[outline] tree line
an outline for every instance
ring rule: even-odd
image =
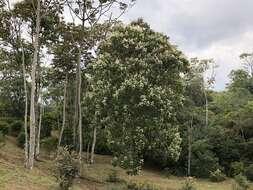
[[[201,60],[197,58],[187,59],[175,45],[171,44],[168,36],[155,31],[141,19],[125,24],[119,21],[120,16],[133,5],[134,1],[99,0],[95,1],[84,0],[76,1],[25,0],[13,3],[7,0],[0,0],[0,7],[0,132],[15,135],[24,149],[25,167],[32,169],[40,154],[40,145],[52,151],[59,150],[63,145],[78,152],[79,171],[81,171],[85,153],[88,164],[95,164],[95,153],[113,155],[113,164],[124,167],[129,175],[137,175],[145,162],[150,162],[172,174],[202,177],[209,177],[219,171],[231,177],[243,173],[252,179],[253,135],[252,119],[253,105],[253,78],[252,74],[253,54],[245,53],[240,56],[243,65],[242,69],[232,71],[229,76],[231,80],[224,91],[218,92],[211,89],[215,81],[215,62],[210,59]],[[205,77],[207,71],[211,71],[209,76]]]

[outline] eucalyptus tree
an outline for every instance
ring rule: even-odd
[[[240,59],[242,60],[242,63],[245,69],[249,74],[252,78],[253,76],[253,53],[244,53],[240,55]]]
[[[169,41],[167,36],[153,31],[145,22],[139,20],[126,26],[121,24],[116,26],[106,40],[101,43],[98,48],[98,57],[96,61],[90,65],[92,90],[90,93],[90,98],[94,103],[94,124],[106,128],[110,146],[115,155],[114,162],[127,169],[129,174],[136,174],[140,171],[143,160],[144,153],[149,155],[152,158],[158,158],[164,161],[177,160],[179,156],[181,140],[176,119],[177,109],[182,106],[183,94],[182,74],[187,71],[188,62],[182,53],[175,48]]]
[[[59,38],[52,46],[51,44],[50,50],[53,56],[52,64],[54,73],[53,80],[57,83],[64,81],[63,102],[63,108],[62,115],[63,117],[62,122],[62,126],[60,132],[59,140],[58,142],[58,146],[62,145],[61,144],[63,133],[66,126],[66,116],[67,98],[67,94],[68,84],[70,79],[69,79],[75,72],[75,64],[77,60],[76,58],[77,58],[78,49],[75,42],[80,35],[79,34],[76,29],[73,25],[67,25],[63,22],[62,21],[61,26],[61,27],[59,31]]]
[[[206,127],[208,126],[209,122],[209,111],[208,94],[207,94],[210,89],[213,85],[215,81],[215,70],[217,67],[213,59],[204,59],[192,58],[190,61],[192,66],[191,70],[193,74],[191,80],[198,78],[202,80],[202,90],[204,94],[205,100],[205,115]],[[208,71],[210,71],[210,75],[209,73],[207,74]]]
[[[28,93],[26,75],[26,71],[28,63],[31,59],[29,55],[30,53],[30,47],[31,47],[29,43],[25,41],[24,32],[23,30],[24,24],[22,20],[14,11],[13,6],[9,0],[3,0],[1,6],[1,13],[0,17],[1,23],[0,31],[1,29],[0,41],[6,46],[0,47],[3,54],[9,54],[7,59],[5,56],[5,62],[10,61],[10,64],[5,64],[5,70],[16,70],[12,77],[14,78],[19,78],[20,74],[23,75],[23,84],[24,88],[23,93],[19,93],[17,94],[22,101],[24,95],[25,106],[24,107],[24,119],[25,141],[25,166],[27,166],[28,156],[28,140],[27,123],[28,101]],[[14,86],[14,91],[23,87],[18,82],[18,86]],[[16,109],[23,110],[19,104],[19,106],[15,105]],[[6,84],[7,80],[4,80],[5,85]],[[5,74],[2,73],[4,78]],[[7,87],[10,89],[10,86]],[[16,79],[14,80],[20,80]],[[7,95],[8,97],[8,92]]]
[[[61,0],[54,1],[50,1],[44,0],[43,1],[37,0],[36,1],[30,0],[25,0],[20,2],[19,2],[14,5],[14,13],[24,21],[30,30],[28,32],[31,38],[31,42],[33,46],[32,50],[33,54],[31,66],[31,82],[30,105],[30,132],[29,147],[29,151],[28,168],[32,170],[34,163],[35,152],[36,130],[36,110],[35,112],[37,102],[35,101],[39,98],[36,97],[36,82],[39,77],[37,72],[37,79],[36,76],[36,71],[38,70],[37,66],[39,62],[39,57],[41,46],[42,44],[52,40],[54,38],[49,31],[50,29],[54,28],[57,24],[59,20],[59,16],[58,15],[62,13],[63,5]]]

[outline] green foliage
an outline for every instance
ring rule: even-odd
[[[53,137],[48,137],[41,140],[41,147],[50,152],[55,151],[58,144],[58,139]]]
[[[167,167],[163,169],[163,171],[165,175],[165,176],[169,178],[172,174],[171,170],[169,170],[171,169]]]
[[[131,181],[127,183],[127,189],[130,190],[159,190],[159,188],[158,188],[153,185],[146,183],[139,183],[131,182]]]
[[[0,130],[0,147],[4,145],[5,143],[5,136]]]
[[[233,178],[235,179],[236,183],[233,187],[233,190],[247,190],[249,187],[249,183],[246,177],[241,174],[238,175]]]
[[[226,180],[226,177],[224,173],[219,169],[215,170],[215,171],[210,173],[210,180],[214,182],[221,182]]]
[[[41,129],[41,138],[50,137],[51,131],[56,125],[57,127],[57,120],[54,112],[45,112],[47,113],[43,114],[42,119],[42,125],[43,127]]]
[[[8,123],[4,121],[1,121],[0,119],[0,133],[1,131],[3,135],[9,134],[8,133],[8,126],[7,128],[8,124]]]
[[[69,150],[68,148],[64,147],[60,147],[58,151],[57,157],[55,161],[55,176],[59,182],[59,187],[60,185],[61,190],[68,190],[73,185],[73,181],[75,178],[78,172],[78,166],[76,158],[76,155]]]
[[[105,180],[108,182],[114,183],[119,182],[120,182],[120,180],[118,176],[118,173],[116,169],[112,169],[108,176],[109,177]]]
[[[251,181],[253,181],[253,164],[249,165],[249,166],[245,168],[245,174],[247,178]]]
[[[242,162],[232,162],[231,165],[230,170],[231,168],[231,176],[233,176],[233,177],[238,175],[242,173],[244,173],[244,163]]]
[[[17,138],[17,143],[19,147],[23,148],[25,143],[25,132],[21,131],[23,132],[20,132]]]
[[[168,37],[160,33],[155,32],[145,23],[141,19],[126,26],[120,25],[116,26],[110,36],[98,46],[98,59],[88,68],[91,75],[92,90],[84,100],[93,102],[93,120],[94,124],[101,127],[107,126],[108,138],[109,144],[112,151],[118,158],[118,164],[128,170],[128,174],[138,174],[144,161],[143,158],[144,152],[148,154],[150,158],[160,159],[166,163],[172,160],[177,160],[180,154],[181,146],[180,148],[181,141],[176,118],[176,111],[182,104],[183,97],[182,94],[183,89],[181,73],[185,72],[188,64],[182,53],[169,43]]]
[[[206,177],[206,178],[210,176],[210,172],[213,171],[217,170],[219,167],[218,159],[212,151],[212,146],[205,140],[197,140],[199,141],[195,141],[192,146],[192,170],[192,175],[196,176],[197,177]]]
[[[21,121],[15,121],[8,126],[9,134],[10,135],[17,137],[20,133],[23,127],[23,122]]]
[[[182,190],[196,190],[196,187],[195,189],[193,178],[189,177],[188,177],[182,187],[182,188],[179,189]]]

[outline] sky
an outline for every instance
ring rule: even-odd
[[[229,81],[229,77],[228,76],[231,70],[241,68],[241,62],[239,58],[239,55],[244,52],[253,52],[253,13],[252,9],[253,5],[253,0],[137,0],[135,4],[121,19],[127,23],[141,17],[156,31],[161,32],[170,37],[172,44],[177,45],[180,51],[181,49],[188,58],[196,57],[203,58],[212,58],[219,67],[216,70],[216,82],[214,86],[214,90],[220,91],[225,89],[226,85]]]

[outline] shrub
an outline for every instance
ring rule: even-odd
[[[5,136],[0,130],[0,147],[2,147],[5,143]]]
[[[165,176],[169,178],[172,174],[171,173],[170,168],[167,167],[163,169]]]
[[[207,140],[203,139],[204,140],[196,140],[192,145],[192,152],[191,169],[191,174],[194,176],[204,178],[209,178],[210,174],[210,171],[214,171],[219,168],[220,168],[219,164],[219,160],[218,158],[213,151],[212,152],[213,147]]]
[[[245,174],[247,178],[251,181],[253,181],[253,164],[249,165],[245,170]]]
[[[21,131],[23,132],[20,132],[17,138],[17,143],[19,147],[24,148],[25,140],[25,132]]]
[[[108,176],[107,180],[105,181],[115,183],[117,182],[120,182],[120,180],[118,176],[118,174],[116,170],[117,169],[112,169]]]
[[[247,190],[249,187],[249,183],[246,177],[241,174],[237,175],[236,175],[234,179],[235,179],[236,183],[235,185],[234,183],[233,190]]]
[[[123,185],[119,186],[116,186],[111,188],[111,190],[127,190],[127,188]]]
[[[1,131],[3,135],[6,135],[8,132],[8,126],[7,128],[8,124],[8,123],[4,121],[0,121],[0,133]]]
[[[41,140],[41,147],[50,152],[56,150],[58,143],[58,139],[56,138],[50,137],[48,137]]]
[[[215,170],[215,171],[210,173],[210,177],[211,181],[216,182],[221,182],[225,180],[226,178],[225,174],[223,174],[223,172],[219,169]]]
[[[232,177],[239,175],[239,174],[244,172],[244,166],[243,162],[232,162],[230,166],[230,173]]]
[[[130,190],[158,190],[160,189],[150,184],[146,183],[139,184],[134,182],[128,182],[127,185],[127,189]]]
[[[196,190],[196,186],[195,188],[193,178],[189,177],[188,177],[182,187],[182,188],[179,189],[182,190]]]
[[[9,129],[9,133],[12,137],[13,136],[17,137],[21,131],[23,126],[23,122],[21,121],[14,121],[14,122],[10,124],[8,128]]]
[[[73,184],[73,182],[78,172],[78,165],[76,159],[76,155],[69,150],[68,148],[64,147],[60,147],[58,151],[58,153],[57,157],[55,161],[55,176],[59,182],[60,189],[63,190],[68,190]]]

